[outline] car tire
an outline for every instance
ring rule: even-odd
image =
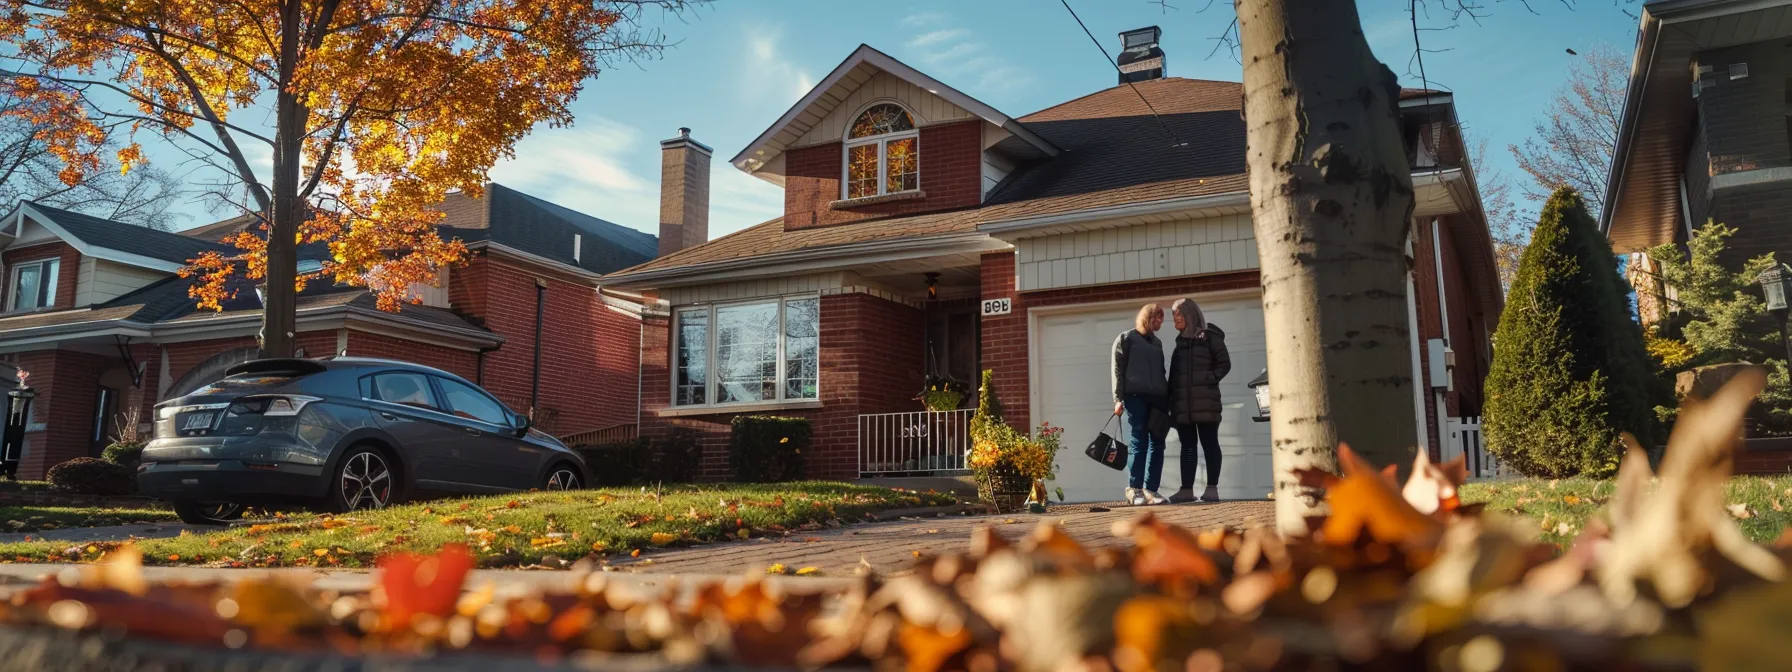
[[[560,463],[551,467],[543,478],[540,489],[544,491],[561,491],[582,489],[583,485],[583,478],[579,475],[579,471],[575,466],[565,463]]]
[[[232,521],[243,518],[245,507],[239,504],[214,502],[184,501],[175,501],[172,507],[181,521],[188,524],[220,526],[227,525]]]
[[[394,503],[398,489],[398,477],[390,458],[382,451],[367,445],[357,445],[345,452],[330,477],[329,489],[323,508],[332,513],[345,513],[358,510],[379,509]]]

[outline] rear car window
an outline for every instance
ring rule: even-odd
[[[424,375],[413,373],[386,373],[373,376],[373,387],[379,400],[404,405],[427,409],[438,410],[431,393],[428,380]]]
[[[200,395],[237,393],[247,391],[261,390],[281,385],[293,379],[293,376],[279,376],[260,374],[240,374],[219,380],[197,390],[191,394]]]

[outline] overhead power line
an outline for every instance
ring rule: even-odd
[[[1070,6],[1067,0],[1060,0],[1064,7],[1104,56],[1117,73],[1123,77],[1125,73],[1121,71],[1116,61],[1106,51],[1104,47]],[[1128,81],[1127,84],[1138,97],[1158,123],[1173,140],[1173,146],[1182,146],[1186,144],[1180,140],[1179,134],[1175,133],[1155,110],[1151,104],[1133,82]]]

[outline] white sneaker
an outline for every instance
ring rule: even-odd
[[[1151,505],[1162,505],[1168,503],[1169,500],[1154,491],[1146,490],[1142,494],[1146,504]]]
[[[1125,490],[1124,499],[1125,502],[1132,505],[1142,505],[1144,500],[1141,493],[1141,490],[1129,487]]]

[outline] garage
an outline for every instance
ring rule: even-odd
[[[1067,502],[1115,501],[1122,497],[1126,476],[1083,457],[1082,450],[1103,427],[1113,406],[1110,393],[1109,352],[1116,335],[1131,327],[1138,306],[1151,301],[1123,302],[1031,309],[1030,390],[1032,418],[1066,429],[1057,477],[1051,485],[1062,489]],[[1225,329],[1233,369],[1220,385],[1226,413],[1219,432],[1223,455],[1220,492],[1224,499],[1263,499],[1272,489],[1269,424],[1252,421],[1256,406],[1247,383],[1266,367],[1265,339],[1260,294],[1253,292],[1196,296],[1211,323]],[[1162,494],[1169,496],[1180,484],[1179,457],[1182,449],[1176,432],[1170,433],[1162,480]],[[1158,336],[1170,348],[1176,331],[1168,318]],[[1206,480],[1204,459],[1196,480],[1198,492]],[[1163,297],[1153,301],[1166,309],[1176,297]],[[1117,421],[1110,431],[1122,441],[1125,436]]]

